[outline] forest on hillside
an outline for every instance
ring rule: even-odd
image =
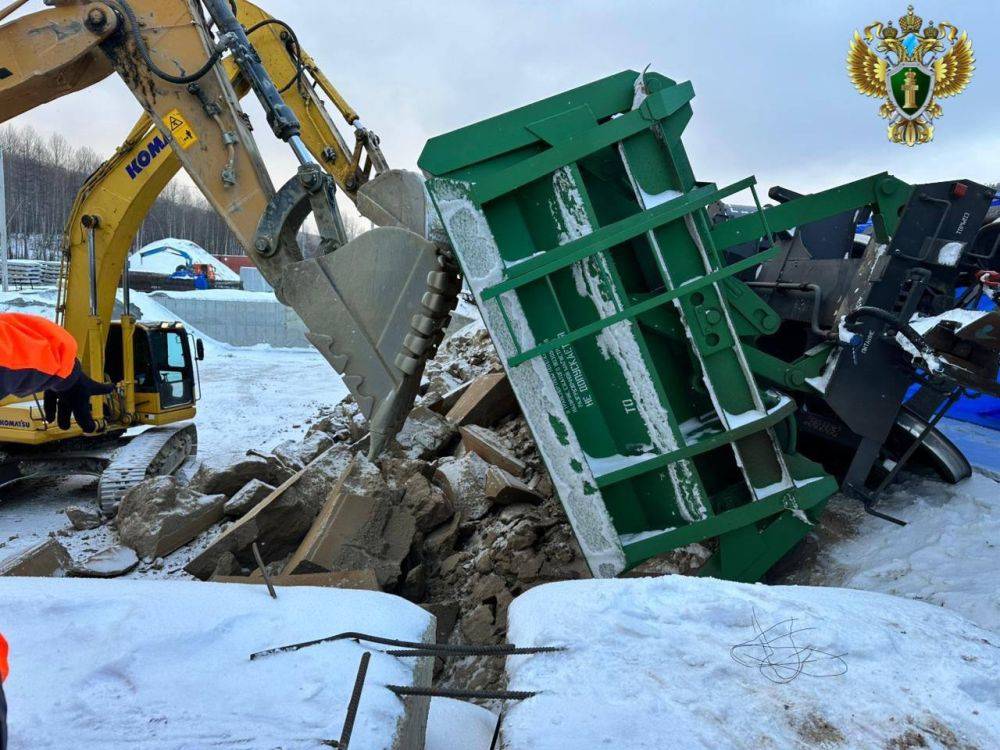
[[[102,157],[89,147],[75,145],[58,134],[43,136],[32,128],[8,125],[0,129],[0,147],[3,153],[6,182],[6,201],[8,232],[12,258],[56,260],[59,256],[65,225],[77,193],[87,178],[102,162]],[[154,205],[135,238],[136,248],[161,238],[174,237],[192,240],[214,254],[245,254],[237,239],[200,193],[174,180],[168,185]]]

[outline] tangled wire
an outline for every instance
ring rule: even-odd
[[[786,684],[804,674],[815,677],[833,677],[846,674],[848,667],[843,654],[833,654],[809,645],[799,644],[801,634],[816,629],[811,627],[795,628],[795,618],[785,619],[765,629],[761,626],[755,610],[752,611],[752,626],[755,634],[753,638],[733,646],[729,652],[733,660],[743,666],[756,668],[767,679],[778,684]]]

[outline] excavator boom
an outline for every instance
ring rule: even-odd
[[[309,327],[308,337],[340,373],[373,426],[373,454],[396,432],[411,404],[426,360],[434,353],[460,288],[456,269],[444,247],[426,239],[426,200],[420,178],[389,170],[377,141],[300,46],[292,29],[246,1],[230,2],[182,0],[66,0],[53,8],[16,19],[0,28],[0,40],[28,61],[0,82],[0,120],[116,73],[132,91],[146,113],[120,151],[89,180],[77,202],[67,238],[65,290],[59,303],[64,322],[82,343],[87,367],[99,373],[114,295],[132,237],[154,199],[181,165],[242,243],[283,302],[293,306]],[[301,165],[298,175],[276,191],[237,100],[249,89],[261,100],[275,135],[289,144]],[[381,226],[352,241],[346,238],[334,195],[338,187]],[[297,241],[298,229],[311,212],[323,236],[318,257],[304,257]],[[349,151],[316,92],[324,92],[355,131],[356,146]],[[54,76],[64,83],[60,88],[48,84]]]

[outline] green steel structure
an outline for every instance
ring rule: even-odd
[[[910,189],[885,173],[762,211],[752,177],[723,188],[696,181],[680,138],[692,115],[693,87],[654,73],[624,72],[430,140],[419,161],[444,234],[455,250],[594,575],[611,577],[649,558],[693,542],[712,540],[714,554],[702,573],[736,580],[757,581],[809,531],[838,485],[822,468],[796,452],[795,401],[787,392],[808,389],[838,345],[834,340],[790,364],[756,349],[754,339],[775,332],[782,320],[737,276],[775,256],[777,245],[726,266],[722,250],[859,206],[872,206],[878,236],[889,237]],[[715,202],[750,188],[758,211],[713,227],[707,209]]]

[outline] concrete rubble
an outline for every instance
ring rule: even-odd
[[[223,511],[226,516],[232,518],[241,518],[274,491],[275,487],[258,479],[252,479],[223,505]]]
[[[96,507],[69,506],[65,510],[66,515],[74,529],[79,531],[90,530],[97,528],[102,525],[103,519],[99,509]]]
[[[301,441],[284,443],[269,454],[252,453],[230,467],[197,469],[187,484],[175,477],[150,478],[127,494],[107,531],[124,545],[102,550],[75,565],[54,538],[5,567],[21,575],[124,575],[134,568],[227,583],[264,584],[252,547],[257,545],[269,579],[276,586],[320,586],[381,590],[410,599],[436,616],[438,642],[498,644],[505,641],[508,605],[523,591],[549,581],[585,578],[591,576],[487,334],[471,325],[445,341],[427,368],[422,392],[397,439],[375,463],[367,460],[364,422],[350,399],[319,414]],[[435,685],[476,689],[503,687],[503,659],[479,657],[435,661]],[[664,561],[654,572],[683,569],[704,560],[695,549],[680,561]],[[87,528],[96,521],[83,508],[66,511],[76,528]]]
[[[122,499],[117,514],[118,532],[123,542],[145,558],[163,557],[191,541],[202,532],[222,519],[226,496],[222,494],[208,495],[180,486],[176,478],[163,476],[151,479],[130,490]]]
[[[138,567],[140,561],[135,551],[128,547],[121,545],[115,545],[92,555],[73,568],[73,575],[78,577],[101,578],[112,578],[125,575]]]
[[[71,557],[66,549],[58,540],[51,538],[29,548],[9,559],[0,562],[0,576],[35,577],[63,577],[68,575],[73,566]]]

